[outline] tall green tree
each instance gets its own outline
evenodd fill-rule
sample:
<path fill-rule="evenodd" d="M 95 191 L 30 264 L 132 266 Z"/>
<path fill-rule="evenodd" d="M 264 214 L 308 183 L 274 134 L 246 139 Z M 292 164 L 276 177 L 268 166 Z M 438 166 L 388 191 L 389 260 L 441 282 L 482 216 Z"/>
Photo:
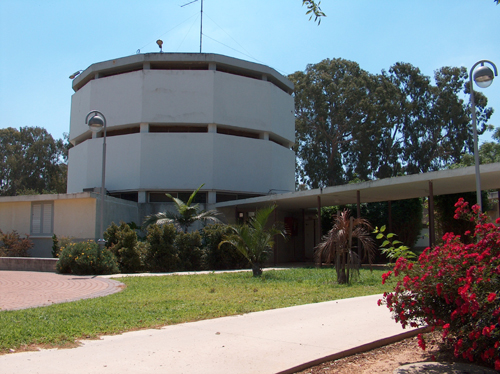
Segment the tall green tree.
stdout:
<path fill-rule="evenodd" d="M 492 138 L 496 141 L 492 142 L 485 142 L 479 146 L 479 156 L 480 164 L 486 164 L 500 162 L 500 127 L 497 127 L 493 133 Z M 462 156 L 460 162 L 450 165 L 451 170 L 452 169 L 469 166 L 473 166 L 475 164 L 474 155 L 469 153 Z"/>
<path fill-rule="evenodd" d="M 61 193 L 66 191 L 67 150 L 70 146 L 61 139 L 55 140 L 45 129 L 38 127 L 23 127 L 18 130 L 10 127 L 5 129 L 0 129 L 0 195 L 7 196 L 14 196 L 25 190 L 29 190 L 33 193 L 42 193 L 47 191 Z"/>
<path fill-rule="evenodd" d="M 434 83 L 417 68 L 407 63 L 396 63 L 389 70 L 375 76 L 362 70 L 356 63 L 340 59 L 331 60 L 327 59 L 315 65 L 308 65 L 305 72 L 297 72 L 289 77 L 295 85 L 296 143 L 297 166 L 296 180 L 313 188 L 342 184 L 356 179 L 365 180 L 420 173 L 442 169 L 451 163 L 457 163 L 463 155 L 472 149 L 472 130 L 468 93 L 467 72 L 465 68 L 443 67 L 435 72 Z M 477 92 L 476 116 L 480 134 L 490 127 L 488 122 L 493 110 L 487 107 L 487 98 Z"/>
<path fill-rule="evenodd" d="M 345 173 L 343 169 L 343 155 L 347 150 L 353 138 L 353 133 L 362 131 L 366 133 L 371 133 L 370 123 L 367 113 L 367 102 L 369 98 L 369 85 L 370 75 L 359 67 L 357 63 L 341 59 L 327 59 L 315 65 L 308 65 L 305 72 L 297 72 L 289 77 L 295 85 L 296 146 L 297 162 L 297 179 L 315 188 L 346 183 Z"/>

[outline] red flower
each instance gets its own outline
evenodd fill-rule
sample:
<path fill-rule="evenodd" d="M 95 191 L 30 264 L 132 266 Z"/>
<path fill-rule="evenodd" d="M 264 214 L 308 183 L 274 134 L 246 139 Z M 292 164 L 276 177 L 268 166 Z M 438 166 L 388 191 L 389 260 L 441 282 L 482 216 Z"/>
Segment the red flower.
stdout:
<path fill-rule="evenodd" d="M 493 292 L 489 294 L 487 299 L 488 301 L 488 302 L 492 303 L 496 298 L 496 293 Z"/>
<path fill-rule="evenodd" d="M 421 349 L 424 350 L 426 349 L 425 341 L 424 340 L 422 334 L 418 334 L 418 344 Z"/>

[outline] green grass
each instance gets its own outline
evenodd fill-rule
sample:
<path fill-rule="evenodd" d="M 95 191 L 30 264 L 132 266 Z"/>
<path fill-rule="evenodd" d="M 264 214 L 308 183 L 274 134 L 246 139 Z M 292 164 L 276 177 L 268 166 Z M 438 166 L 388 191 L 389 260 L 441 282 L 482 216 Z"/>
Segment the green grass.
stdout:
<path fill-rule="evenodd" d="M 156 327 L 186 322 L 318 302 L 382 293 L 391 289 L 391 284 L 381 285 L 381 270 L 362 270 L 358 281 L 350 285 L 338 285 L 335 281 L 334 269 L 292 269 L 288 270 L 266 271 L 261 278 L 253 278 L 249 272 L 197 275 L 183 275 L 159 277 L 131 277 L 117 279 L 127 285 L 125 291 L 105 297 L 17 311 L 0 311 L 0 352 L 27 347 L 33 345 L 62 346 L 81 338 L 95 338 L 101 335 L 119 333 L 131 330 Z"/>

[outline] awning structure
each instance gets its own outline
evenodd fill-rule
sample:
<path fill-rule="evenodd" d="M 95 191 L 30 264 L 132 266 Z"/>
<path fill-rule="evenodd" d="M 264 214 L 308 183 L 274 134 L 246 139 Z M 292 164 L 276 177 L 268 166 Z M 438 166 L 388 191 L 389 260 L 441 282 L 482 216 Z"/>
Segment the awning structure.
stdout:
<path fill-rule="evenodd" d="M 270 195 L 255 198 L 218 203 L 214 206 L 218 208 L 237 206 L 244 209 L 257 208 L 275 203 L 283 210 L 291 210 L 313 208 L 318 207 L 318 196 L 321 201 L 321 206 L 326 206 L 350 204 L 356 204 L 358 200 L 358 192 L 362 203 L 400 200 L 421 197 L 428 197 L 432 188 L 434 196 L 439 195 L 475 191 L 475 167 L 470 167 L 397 177 L 346 185 L 336 186 L 312 190 Z M 481 190 L 500 189 L 500 163 L 481 165 Z"/>

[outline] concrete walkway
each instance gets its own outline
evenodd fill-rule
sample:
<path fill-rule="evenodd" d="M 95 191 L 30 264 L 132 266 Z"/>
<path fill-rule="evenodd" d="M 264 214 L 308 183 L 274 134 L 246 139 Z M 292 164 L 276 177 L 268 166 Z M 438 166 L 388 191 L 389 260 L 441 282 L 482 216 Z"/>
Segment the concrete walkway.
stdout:
<path fill-rule="evenodd" d="M 351 354 L 400 339 L 412 331 L 402 335 L 405 331 L 391 319 L 387 309 L 377 306 L 378 295 L 299 306 L 170 326 L 161 329 L 137 331 L 114 336 L 105 336 L 101 340 L 83 341 L 80 348 L 16 353 L 0 356 L 1 374 L 16 373 L 73 373 L 219 373 L 259 374 L 264 373 L 290 373 L 317 363 Z"/>

